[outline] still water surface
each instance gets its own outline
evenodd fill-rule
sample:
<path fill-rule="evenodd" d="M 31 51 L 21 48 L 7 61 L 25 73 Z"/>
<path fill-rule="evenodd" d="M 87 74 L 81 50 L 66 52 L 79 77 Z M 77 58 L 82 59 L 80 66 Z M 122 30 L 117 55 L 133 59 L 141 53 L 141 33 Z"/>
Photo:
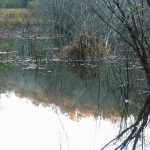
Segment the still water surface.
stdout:
<path fill-rule="evenodd" d="M 85 117 L 81 118 L 80 121 L 71 120 L 67 114 L 62 114 L 57 106 L 53 105 L 47 106 L 45 107 L 41 105 L 35 106 L 29 99 L 17 97 L 13 92 L 8 94 L 1 94 L 0 107 L 0 121 L 1 119 L 0 128 L 0 146 L 2 150 L 8 150 L 12 149 L 17 150 L 53 150 L 58 150 L 62 149 L 67 150 L 67 149 L 74 150 L 84 149 L 89 150 L 98 150 L 102 145 L 106 143 L 116 134 L 118 123 L 112 123 L 112 121 L 108 119 L 99 118 L 95 119 L 93 116 Z"/>
<path fill-rule="evenodd" d="M 145 99 L 145 95 L 141 94 L 140 89 L 144 87 L 143 80 L 134 81 L 134 79 L 143 77 L 140 71 L 136 70 L 136 74 L 130 75 L 131 81 L 138 84 L 129 91 L 131 99 L 128 109 L 126 109 L 125 104 L 122 100 L 122 96 L 120 92 L 121 85 L 118 82 L 117 85 L 109 64 L 100 62 L 95 63 L 91 62 L 83 62 L 77 63 L 61 61 L 57 60 L 55 55 L 58 50 L 55 46 L 55 42 L 31 40 L 13 39 L 0 39 L 1 46 L 0 59 L 0 149 L 5 150 L 98 150 L 116 136 L 120 128 L 126 128 L 127 124 L 131 124 Z M 135 94 L 139 89 L 139 95 Z M 112 150 L 113 146 L 109 149 Z"/>

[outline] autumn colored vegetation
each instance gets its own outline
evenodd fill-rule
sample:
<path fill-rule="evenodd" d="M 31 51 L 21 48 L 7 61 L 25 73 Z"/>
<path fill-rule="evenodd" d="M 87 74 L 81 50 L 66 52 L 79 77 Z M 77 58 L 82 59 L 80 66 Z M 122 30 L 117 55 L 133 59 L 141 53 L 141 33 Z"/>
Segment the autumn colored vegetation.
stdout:
<path fill-rule="evenodd" d="M 104 56 L 108 53 L 108 49 L 105 45 L 104 41 L 96 35 L 93 33 L 80 33 L 75 37 L 74 37 L 72 41 L 66 46 L 65 46 L 59 54 L 59 58 L 67 60 L 84 60 L 82 61 L 89 60 L 98 60 Z"/>
<path fill-rule="evenodd" d="M 16 8 L 11 9 L 3 8 L 5 9 L 0 9 L 0 24 L 1 28 L 2 26 L 19 25 L 23 25 L 32 24 L 34 23 L 36 18 L 34 14 L 33 14 L 31 10 L 27 9 L 14 9 Z"/>

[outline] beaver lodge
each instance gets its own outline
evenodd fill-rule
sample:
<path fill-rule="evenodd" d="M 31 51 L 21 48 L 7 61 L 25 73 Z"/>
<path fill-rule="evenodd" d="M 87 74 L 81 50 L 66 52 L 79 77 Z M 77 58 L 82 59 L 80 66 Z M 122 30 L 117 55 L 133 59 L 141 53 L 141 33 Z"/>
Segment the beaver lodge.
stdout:
<path fill-rule="evenodd" d="M 91 33 L 80 33 L 79 35 L 75 36 L 71 42 L 67 46 L 63 47 L 63 48 L 58 55 L 60 59 L 67 60 L 80 60 L 84 61 L 87 60 L 92 60 L 92 61 L 101 59 L 102 58 L 108 53 L 108 48 L 105 46 L 105 42 L 99 37 L 95 35 L 97 34 Z"/>

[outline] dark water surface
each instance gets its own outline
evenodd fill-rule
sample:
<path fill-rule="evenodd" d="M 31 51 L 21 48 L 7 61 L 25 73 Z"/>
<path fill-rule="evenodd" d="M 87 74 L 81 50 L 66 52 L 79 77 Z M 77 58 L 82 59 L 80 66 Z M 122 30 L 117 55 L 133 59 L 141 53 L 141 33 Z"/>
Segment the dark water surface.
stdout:
<path fill-rule="evenodd" d="M 127 111 L 125 103 L 121 99 L 120 89 L 118 87 L 110 64 L 103 61 L 104 62 L 71 62 L 61 61 L 57 58 L 58 46 L 60 41 L 50 40 L 52 41 L 12 39 L 0 39 L 1 46 L 0 59 L 0 149 L 5 150 L 88 150 L 98 150 L 113 138 L 119 133 L 120 126 L 125 127 L 133 122 L 138 110 L 143 102 L 145 95 L 140 93 L 140 87 L 144 85 L 141 79 L 138 85 L 138 90 L 135 86 L 130 94 L 133 100 Z M 139 90 L 139 96 L 135 95 L 135 91 Z M 135 76 L 141 76 L 140 72 Z M 135 82 L 134 80 L 135 74 L 133 77 L 132 81 Z M 149 131 L 145 132 L 148 136 Z M 113 146 L 109 149 L 112 150 Z"/>

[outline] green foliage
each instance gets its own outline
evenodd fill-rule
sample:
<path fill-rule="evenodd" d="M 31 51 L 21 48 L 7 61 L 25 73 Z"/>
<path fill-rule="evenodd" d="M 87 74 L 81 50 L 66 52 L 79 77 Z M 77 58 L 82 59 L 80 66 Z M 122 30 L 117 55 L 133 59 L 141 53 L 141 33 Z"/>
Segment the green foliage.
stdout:
<path fill-rule="evenodd" d="M 142 5 L 143 4 L 139 3 L 135 6 L 138 7 L 142 7 Z"/>
<path fill-rule="evenodd" d="M 35 0 L 29 0 L 28 3 L 27 8 L 33 10 L 35 7 Z"/>
<path fill-rule="evenodd" d="M 133 11 L 129 6 L 127 9 L 129 13 L 132 13 Z"/>

